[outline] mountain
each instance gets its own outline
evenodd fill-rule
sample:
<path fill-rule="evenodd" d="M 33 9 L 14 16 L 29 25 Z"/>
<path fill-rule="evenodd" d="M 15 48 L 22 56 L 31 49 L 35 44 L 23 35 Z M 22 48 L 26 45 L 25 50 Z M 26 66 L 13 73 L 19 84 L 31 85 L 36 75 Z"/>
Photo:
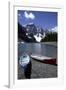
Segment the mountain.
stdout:
<path fill-rule="evenodd" d="M 43 29 L 38 26 L 37 27 L 34 23 L 30 23 L 26 25 L 25 26 L 27 32 L 27 36 L 31 37 L 31 36 L 36 39 L 36 42 L 40 42 L 42 38 L 46 37 L 45 36 L 45 32 L 44 29 Z"/>
<path fill-rule="evenodd" d="M 22 40 L 25 36 L 26 38 L 26 28 L 22 26 L 18 23 L 18 38 L 22 38 Z"/>
<path fill-rule="evenodd" d="M 27 35 L 27 31 L 25 26 L 24 28 L 21 24 L 20 26 L 20 23 L 18 23 L 18 40 L 25 42 L 36 42 L 35 37 L 34 39 L 33 34 L 30 33 L 30 35 Z"/>
<path fill-rule="evenodd" d="M 37 26 L 33 23 L 30 23 L 26 25 L 20 25 L 18 22 L 18 38 L 24 41 L 25 42 L 40 42 L 42 38 L 46 37 L 45 36 L 45 31 L 41 28 Z"/>
<path fill-rule="evenodd" d="M 26 25 L 20 25 L 20 23 L 18 23 L 18 39 L 19 41 L 28 42 L 40 42 L 45 40 L 46 41 L 49 40 L 47 41 L 54 40 L 56 40 L 57 34 L 56 36 L 55 31 L 57 31 L 57 27 L 52 28 L 52 30 L 45 29 L 41 28 L 40 27 L 35 25 L 34 23 L 30 23 Z M 52 39 L 52 38 L 53 38 L 54 39 Z M 48 40 L 46 40 L 46 39 L 47 39 Z"/>
<path fill-rule="evenodd" d="M 26 29 L 29 35 L 30 34 L 33 33 L 31 34 L 35 35 L 37 34 L 37 30 L 36 26 L 32 23 L 30 23 L 26 25 Z"/>

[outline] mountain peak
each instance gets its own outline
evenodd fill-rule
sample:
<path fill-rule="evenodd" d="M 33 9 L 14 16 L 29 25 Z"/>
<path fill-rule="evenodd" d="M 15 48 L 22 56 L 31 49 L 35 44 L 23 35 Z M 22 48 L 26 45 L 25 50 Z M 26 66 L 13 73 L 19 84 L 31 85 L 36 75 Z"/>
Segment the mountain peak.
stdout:
<path fill-rule="evenodd" d="M 34 23 L 32 22 L 30 23 L 26 24 L 28 25 L 34 25 Z"/>

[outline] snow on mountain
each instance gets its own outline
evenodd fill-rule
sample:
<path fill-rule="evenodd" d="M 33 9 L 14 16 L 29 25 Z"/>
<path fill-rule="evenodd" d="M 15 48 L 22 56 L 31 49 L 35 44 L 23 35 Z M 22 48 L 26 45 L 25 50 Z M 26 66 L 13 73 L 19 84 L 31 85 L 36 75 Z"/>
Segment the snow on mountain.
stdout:
<path fill-rule="evenodd" d="M 40 42 L 42 38 L 46 37 L 45 36 L 45 32 L 43 36 L 40 32 L 39 34 L 34 35 L 34 39 L 35 38 L 37 42 Z"/>
<path fill-rule="evenodd" d="M 37 42 L 40 42 L 42 38 L 40 37 L 42 36 L 34 35 L 35 38 Z"/>

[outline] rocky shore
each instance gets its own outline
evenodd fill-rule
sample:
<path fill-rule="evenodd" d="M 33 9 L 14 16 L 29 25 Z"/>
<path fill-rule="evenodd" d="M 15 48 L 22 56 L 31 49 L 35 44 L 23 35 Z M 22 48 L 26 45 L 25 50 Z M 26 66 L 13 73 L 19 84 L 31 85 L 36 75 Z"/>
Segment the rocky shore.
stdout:
<path fill-rule="evenodd" d="M 56 78 L 57 76 L 57 66 L 49 64 L 42 63 L 37 61 L 33 59 L 31 59 L 32 65 L 32 70 L 31 79 L 36 78 Z M 22 68 L 21 69 L 20 65 L 18 65 L 18 79 L 20 80 L 21 79 L 25 79 L 24 72 Z"/>

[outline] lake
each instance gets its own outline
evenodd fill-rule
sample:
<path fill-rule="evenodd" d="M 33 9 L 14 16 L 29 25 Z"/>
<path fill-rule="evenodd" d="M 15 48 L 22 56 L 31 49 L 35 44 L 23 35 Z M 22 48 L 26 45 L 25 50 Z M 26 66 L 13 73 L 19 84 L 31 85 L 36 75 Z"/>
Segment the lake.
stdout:
<path fill-rule="evenodd" d="M 37 54 L 41 55 L 51 57 L 57 58 L 57 46 L 49 44 L 43 43 L 18 43 L 18 59 L 24 52 L 27 53 Z"/>

